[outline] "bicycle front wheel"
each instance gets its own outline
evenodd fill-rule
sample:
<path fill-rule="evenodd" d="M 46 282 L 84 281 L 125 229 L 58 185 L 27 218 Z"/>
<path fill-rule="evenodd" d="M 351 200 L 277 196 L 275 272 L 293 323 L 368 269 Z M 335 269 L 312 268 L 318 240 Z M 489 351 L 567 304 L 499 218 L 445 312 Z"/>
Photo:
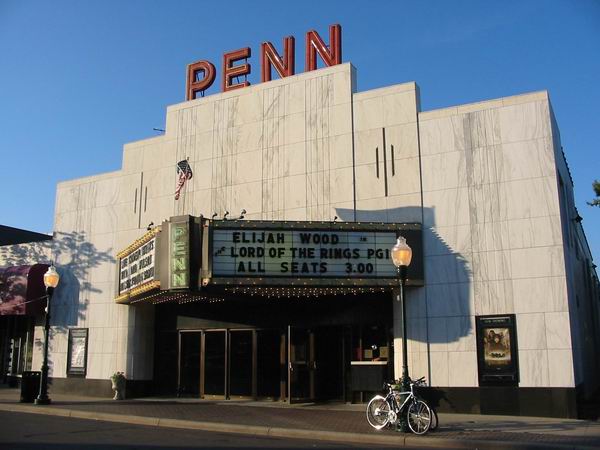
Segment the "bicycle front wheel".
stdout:
<path fill-rule="evenodd" d="M 424 401 L 420 400 L 415 400 L 410 405 L 407 411 L 407 420 L 409 427 L 413 433 L 420 435 L 425 434 L 430 428 L 432 421 L 432 414 L 430 409 Z"/>
<path fill-rule="evenodd" d="M 366 415 L 367 415 L 367 419 L 370 425 L 377 430 L 381 429 L 387 425 L 389 421 L 389 417 L 390 407 L 386 401 L 384 397 L 378 395 L 371 399 L 367 406 Z"/>

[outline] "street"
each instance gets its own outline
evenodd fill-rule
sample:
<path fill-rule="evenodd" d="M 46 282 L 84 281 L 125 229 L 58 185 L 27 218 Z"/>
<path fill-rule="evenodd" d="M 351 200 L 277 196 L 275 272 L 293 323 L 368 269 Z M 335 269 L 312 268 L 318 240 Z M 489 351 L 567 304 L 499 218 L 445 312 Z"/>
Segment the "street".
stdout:
<path fill-rule="evenodd" d="M 33 414 L 0 412 L 0 449 L 13 450 L 99 450 L 103 449 L 120 450 L 140 450 L 144 449 L 161 450 L 188 448 L 292 449 L 340 449 L 344 448 L 377 449 L 394 448 L 386 446 L 366 446 L 361 444 L 325 442 L 293 439 L 271 438 L 190 430 L 162 428 L 143 426 Z"/>

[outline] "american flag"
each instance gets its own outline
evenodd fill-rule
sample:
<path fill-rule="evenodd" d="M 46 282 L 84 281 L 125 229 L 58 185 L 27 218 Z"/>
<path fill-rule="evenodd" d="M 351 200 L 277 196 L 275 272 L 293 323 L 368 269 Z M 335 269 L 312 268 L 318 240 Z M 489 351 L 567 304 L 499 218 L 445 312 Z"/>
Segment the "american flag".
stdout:
<path fill-rule="evenodd" d="M 181 161 L 177 163 L 177 169 L 178 179 L 175 194 L 175 200 L 179 199 L 181 191 L 187 180 L 191 179 L 193 174 L 191 168 L 187 159 Z"/>

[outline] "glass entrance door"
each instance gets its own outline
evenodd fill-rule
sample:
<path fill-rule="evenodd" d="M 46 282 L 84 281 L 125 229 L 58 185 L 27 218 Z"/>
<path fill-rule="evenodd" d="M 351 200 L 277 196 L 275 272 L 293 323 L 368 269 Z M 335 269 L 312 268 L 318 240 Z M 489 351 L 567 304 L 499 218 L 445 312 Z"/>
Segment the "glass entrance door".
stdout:
<path fill-rule="evenodd" d="M 257 396 L 261 398 L 279 399 L 283 399 L 287 396 L 286 387 L 287 374 L 285 368 L 287 363 L 286 359 L 286 331 L 278 329 L 265 329 L 256 331 L 257 339 L 256 351 L 257 353 Z"/>
<path fill-rule="evenodd" d="M 300 402 L 313 401 L 315 398 L 315 362 L 314 357 L 315 343 L 314 334 L 311 330 L 303 328 L 297 328 L 289 326 L 288 329 L 288 402 Z"/>
<path fill-rule="evenodd" d="M 202 358 L 201 385 L 202 387 L 201 396 L 214 396 L 224 398 L 226 394 L 225 389 L 226 385 L 227 361 L 226 355 L 227 341 L 227 334 L 225 330 L 208 330 L 204 332 L 203 353 Z"/>
<path fill-rule="evenodd" d="M 177 391 L 178 395 L 195 397 L 240 398 L 257 398 L 284 399 L 287 395 L 287 376 L 285 369 L 287 362 L 286 333 L 284 329 L 222 329 L 218 330 L 178 330 L 178 351 Z"/>
<path fill-rule="evenodd" d="M 318 400 L 343 400 L 345 395 L 344 386 L 345 373 L 344 344 L 344 328 L 340 327 L 325 327 L 315 329 L 315 353 L 314 357 L 315 361 L 315 393 Z"/>
<path fill-rule="evenodd" d="M 250 397 L 254 396 L 255 389 L 254 384 L 255 377 L 254 376 L 254 346 L 254 334 L 253 330 L 231 330 L 229 340 L 230 351 L 229 354 L 229 395 L 235 397 Z"/>
<path fill-rule="evenodd" d="M 200 373 L 201 351 L 201 341 L 202 333 L 199 331 L 181 331 L 179 334 L 179 362 L 178 385 L 178 395 L 199 397 L 200 393 Z"/>

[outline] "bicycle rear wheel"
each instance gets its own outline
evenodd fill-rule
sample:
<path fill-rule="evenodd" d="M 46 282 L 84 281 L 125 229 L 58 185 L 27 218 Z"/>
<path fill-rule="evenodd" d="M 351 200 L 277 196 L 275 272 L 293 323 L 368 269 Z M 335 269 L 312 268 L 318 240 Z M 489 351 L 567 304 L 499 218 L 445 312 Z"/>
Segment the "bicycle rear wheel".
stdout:
<path fill-rule="evenodd" d="M 430 408 L 432 415 L 431 420 L 432 418 L 430 429 L 429 427 L 429 431 L 435 431 L 438 427 L 438 416 L 436 411 L 435 408 L 430 406 Z"/>
<path fill-rule="evenodd" d="M 414 400 L 407 409 L 407 422 L 412 432 L 419 435 L 424 434 L 429 430 L 432 422 L 432 414 L 430 409 L 424 401 L 420 400 Z"/>
<path fill-rule="evenodd" d="M 378 430 L 381 429 L 387 425 L 389 421 L 389 417 L 390 407 L 386 401 L 384 397 L 378 395 L 369 401 L 366 412 L 368 423 L 374 428 Z"/>

